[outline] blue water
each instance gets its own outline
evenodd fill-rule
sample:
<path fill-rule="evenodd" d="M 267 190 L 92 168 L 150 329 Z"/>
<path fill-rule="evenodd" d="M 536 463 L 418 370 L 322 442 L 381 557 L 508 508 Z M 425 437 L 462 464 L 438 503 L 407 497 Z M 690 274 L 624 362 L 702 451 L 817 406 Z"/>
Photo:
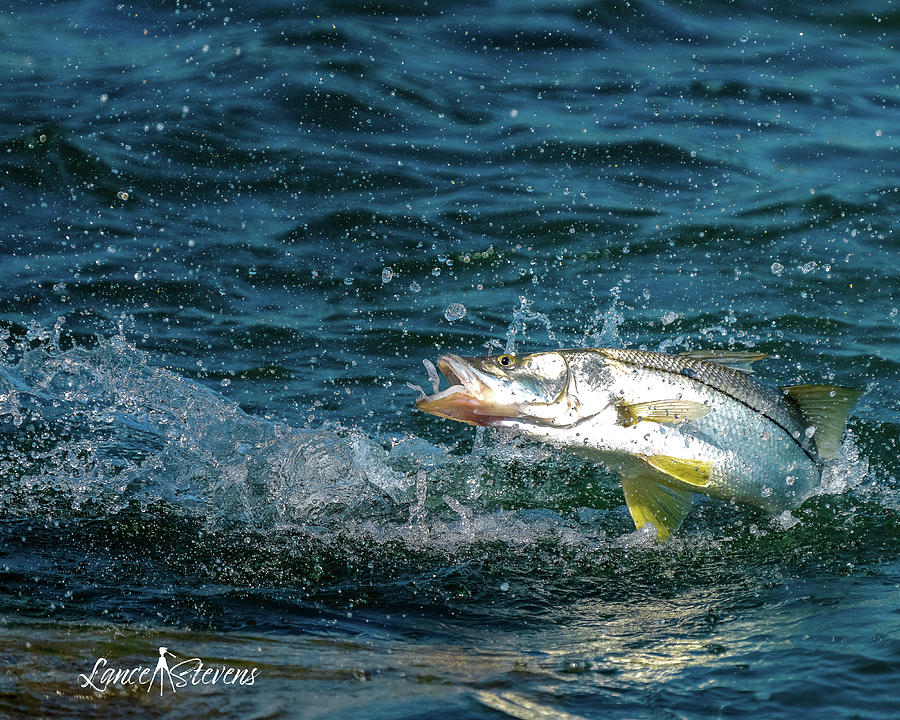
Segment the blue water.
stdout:
<path fill-rule="evenodd" d="M 894 2 L 706 5 L 670 2 L 351 3 L 85 2 L 13 3 L 0 10 L 0 465 L 0 715 L 5 717 L 466 718 L 896 718 L 900 713 L 900 247 L 893 231 L 900 203 L 898 10 Z M 764 350 L 759 377 L 779 385 L 822 382 L 863 388 L 843 450 L 818 495 L 780 518 L 712 500 L 699 503 L 674 540 L 662 547 L 635 535 L 615 476 L 565 453 L 417 413 L 409 383 L 428 385 L 422 361 L 445 351 L 472 353 L 584 346 L 636 347 L 667 351 L 720 348 Z M 130 686 L 92 692 L 77 681 L 101 656 L 117 667 L 154 666 L 161 645 L 181 658 L 259 670 L 253 686 L 192 686 L 162 695 Z"/>

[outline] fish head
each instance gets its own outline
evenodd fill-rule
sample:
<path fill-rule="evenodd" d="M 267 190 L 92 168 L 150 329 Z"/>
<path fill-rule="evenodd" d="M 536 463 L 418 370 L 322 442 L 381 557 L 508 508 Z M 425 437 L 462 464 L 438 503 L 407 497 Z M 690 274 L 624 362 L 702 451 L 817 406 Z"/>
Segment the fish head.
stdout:
<path fill-rule="evenodd" d="M 570 394 L 573 379 L 564 352 L 551 351 L 519 356 L 507 353 L 495 356 L 465 357 L 452 354 L 443 355 L 438 360 L 437 367 L 450 383 L 450 388 L 417 399 L 416 406 L 422 411 L 442 417 L 478 426 L 519 426 L 523 424 L 548 425 L 571 423 L 578 404 Z"/>

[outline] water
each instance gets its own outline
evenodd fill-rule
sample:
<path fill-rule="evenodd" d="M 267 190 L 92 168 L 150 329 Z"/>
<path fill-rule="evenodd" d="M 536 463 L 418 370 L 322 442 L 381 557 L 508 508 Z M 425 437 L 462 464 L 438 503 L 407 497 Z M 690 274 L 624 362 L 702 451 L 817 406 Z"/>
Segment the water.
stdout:
<path fill-rule="evenodd" d="M 0 13 L 0 207 L 4 230 L 0 290 L 0 656 L 0 715 L 7 717 L 503 717 L 535 718 L 897 717 L 900 700 L 900 498 L 898 491 L 900 289 L 894 219 L 900 209 L 896 45 L 900 16 L 893 2 L 842 6 L 794 3 L 786 10 L 651 3 L 435 3 L 151 3 L 14 3 Z M 819 494 L 782 517 L 707 500 L 698 504 L 674 541 L 661 547 L 634 533 L 615 477 L 583 461 L 506 436 L 480 432 L 415 412 L 412 384 L 430 387 L 422 361 L 447 350 L 467 353 L 594 344 L 654 349 L 751 348 L 771 354 L 756 372 L 775 383 L 824 382 L 864 387 L 842 455 Z M 97 693 L 78 683 L 100 657 L 116 668 L 154 667 L 161 645 L 181 660 L 259 671 L 253 685 L 198 684 L 163 693 L 119 684 Z"/>

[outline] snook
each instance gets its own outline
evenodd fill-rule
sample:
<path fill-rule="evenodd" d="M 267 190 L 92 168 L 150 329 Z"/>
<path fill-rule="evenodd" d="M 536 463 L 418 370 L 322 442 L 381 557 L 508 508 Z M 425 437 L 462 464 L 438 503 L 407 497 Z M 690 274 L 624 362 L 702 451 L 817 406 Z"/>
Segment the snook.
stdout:
<path fill-rule="evenodd" d="M 651 521 L 660 539 L 667 539 L 688 513 L 694 493 L 750 504 L 775 512 L 799 505 L 820 482 L 823 465 L 838 454 L 848 414 L 862 391 L 823 385 L 804 385 L 773 389 L 750 377 L 750 363 L 766 356 L 758 353 L 699 352 L 676 355 L 621 349 L 586 349 L 473 358 L 448 355 L 440 357 L 437 365 L 452 387 L 415 401 L 421 411 L 474 425 L 511 428 L 600 462 L 619 474 L 627 505 L 637 528 Z"/>

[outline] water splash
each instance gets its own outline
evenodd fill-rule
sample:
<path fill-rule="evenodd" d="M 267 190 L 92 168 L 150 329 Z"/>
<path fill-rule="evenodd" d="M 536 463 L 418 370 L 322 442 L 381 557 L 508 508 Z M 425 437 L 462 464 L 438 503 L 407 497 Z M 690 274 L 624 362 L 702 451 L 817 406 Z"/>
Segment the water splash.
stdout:
<path fill-rule="evenodd" d="M 0 499 L 0 508 L 8 514 L 38 514 L 68 503 L 72 510 L 116 514 L 133 503 L 146 507 L 168 504 L 182 512 L 204 516 L 212 524 L 241 522 L 257 526 L 302 522 L 323 522 L 348 512 L 361 516 L 390 514 L 412 487 L 411 479 L 387 466 L 385 449 L 357 431 L 301 431 L 248 415 L 216 392 L 148 362 L 148 358 L 119 335 L 99 339 L 95 347 L 60 350 L 50 336 L 39 335 L 48 344 L 23 351 L 18 361 L 0 366 L 0 426 L 4 431 L 7 453 L 0 465 L 8 489 Z"/>
<path fill-rule="evenodd" d="M 10 342 L 0 362 L 0 438 L 2 442 L 0 512 L 4 517 L 111 518 L 138 508 L 142 514 L 163 512 L 196 520 L 211 532 L 258 532 L 293 556 L 297 534 L 340 538 L 335 553 L 382 552 L 414 557 L 425 551 L 443 557 L 495 543 L 535 561 L 570 553 L 573 568 L 583 561 L 640 550 L 654 555 L 663 550 L 634 536 L 616 479 L 585 460 L 500 432 L 481 433 L 471 454 L 456 454 L 413 435 L 382 443 L 357 429 L 325 428 L 301 430 L 248 414 L 217 392 L 151 363 L 149 356 L 130 345 L 122 332 L 97 340 L 95 346 L 60 349 L 59 322 L 55 329 L 32 328 L 20 342 Z M 687 522 L 684 535 L 666 547 L 665 553 L 693 553 L 699 545 L 721 544 L 718 536 L 742 538 L 743 521 L 756 511 L 711 503 Z M 871 474 L 852 437 L 827 475 L 821 493 L 848 495 Z M 798 532 L 783 523 L 774 525 L 771 533 Z M 800 512 L 801 528 L 814 525 Z M 840 516 L 824 522 L 840 525 Z M 301 542 L 295 552 L 309 552 Z"/>
<path fill-rule="evenodd" d="M 818 487 L 814 488 L 810 495 L 840 495 L 863 484 L 870 475 L 870 466 L 868 460 L 860 454 L 853 433 L 849 431 L 846 434 L 838 457 L 825 466 L 822 475 L 822 482 Z"/>
<path fill-rule="evenodd" d="M 509 353 L 516 352 L 518 342 L 529 339 L 528 331 L 529 323 L 535 321 L 543 326 L 550 340 L 555 343 L 559 342 L 550 318 L 545 314 L 534 310 L 533 302 L 524 296 L 519 296 L 519 304 L 513 311 L 513 319 L 507 328 L 504 352 Z"/>
<path fill-rule="evenodd" d="M 620 331 L 625 319 L 621 297 L 621 290 L 619 286 L 615 286 L 610 289 L 611 300 L 608 308 L 604 311 L 598 312 L 590 319 L 585 328 L 582 345 L 586 347 L 620 347 L 624 344 Z"/>

